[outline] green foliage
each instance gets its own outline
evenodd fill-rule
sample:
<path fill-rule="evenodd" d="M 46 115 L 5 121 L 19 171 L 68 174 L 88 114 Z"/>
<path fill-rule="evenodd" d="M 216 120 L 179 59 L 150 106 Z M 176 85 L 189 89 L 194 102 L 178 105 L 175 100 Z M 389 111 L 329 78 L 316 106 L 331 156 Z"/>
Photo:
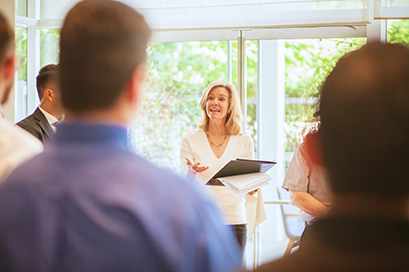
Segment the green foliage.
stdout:
<path fill-rule="evenodd" d="M 304 136 L 311 128 L 316 126 L 317 123 L 313 116 L 317 109 L 317 105 L 321 86 L 325 79 L 332 70 L 340 57 L 349 52 L 358 49 L 365 43 L 365 39 L 361 38 L 355 38 L 353 39 L 333 39 L 295 40 L 286 42 L 286 98 L 296 98 L 300 103 L 286 104 L 286 151 L 293 151 L 303 140 Z"/>
<path fill-rule="evenodd" d="M 59 53 L 60 50 L 59 45 L 60 33 L 60 29 L 40 29 L 40 66 L 42 67 L 48 64 L 53 63 L 58 63 Z M 20 80 L 27 81 L 27 29 L 20 27 L 15 27 L 16 47 L 17 54 L 23 62 L 21 67 L 18 72 L 18 79 Z"/>
<path fill-rule="evenodd" d="M 388 21 L 388 43 L 400 43 L 409 46 L 409 20 L 400 20 L 396 21 Z"/>
<path fill-rule="evenodd" d="M 60 49 L 59 45 L 60 35 L 60 29 L 41 29 L 40 36 L 40 66 L 42 67 L 49 64 L 57 64 L 59 61 L 59 55 Z"/>
<path fill-rule="evenodd" d="M 19 69 L 18 74 L 18 80 L 24 81 L 27 82 L 27 29 L 25 28 L 19 27 L 15 27 L 16 50 L 17 54 L 22 62 L 21 68 Z"/>
<path fill-rule="evenodd" d="M 238 42 L 236 41 L 231 41 L 231 62 L 232 68 L 231 66 L 232 80 L 232 84 L 237 87 L 238 85 Z"/>
<path fill-rule="evenodd" d="M 257 99 L 258 81 L 258 41 L 256 40 L 249 40 L 251 41 L 246 41 L 247 71 L 246 70 L 247 82 L 247 98 L 250 99 Z"/>
<path fill-rule="evenodd" d="M 228 42 L 216 41 L 208 42 L 159 43 L 150 44 L 145 97 L 141 109 L 130 129 L 130 146 L 136 151 L 164 166 L 175 169 L 179 168 L 178 156 L 181 137 L 196 128 L 196 123 L 201 114 L 198 106 L 202 93 L 207 85 L 215 80 L 227 81 Z M 286 41 L 285 72 L 286 80 L 285 85 L 286 99 L 299 99 L 286 105 L 286 151 L 292 151 L 302 140 L 304 132 L 316 124 L 310 121 L 315 111 L 321 85 L 340 57 L 345 54 L 362 46 L 366 42 L 362 37 L 352 39 L 326 39 L 292 40 Z M 258 41 L 246 41 L 247 69 L 247 130 L 256 142 L 257 128 L 258 54 Z M 59 49 L 59 29 L 41 29 L 40 41 L 41 59 L 41 66 L 51 63 L 58 63 Z M 409 19 L 398 21 L 388 21 L 388 42 L 409 44 Z M 16 36 L 17 52 L 24 62 L 18 74 L 19 80 L 27 81 L 27 32 L 25 28 L 16 27 Z M 236 40 L 231 43 L 232 83 L 237 86 L 238 49 Z"/>
<path fill-rule="evenodd" d="M 246 131 L 253 139 L 255 148 L 256 149 L 258 137 L 257 136 L 258 130 L 257 119 L 257 111 L 258 89 L 258 40 L 250 40 L 246 42 L 246 66 L 247 88 L 247 111 L 246 122 L 247 126 Z M 255 153 L 258 151 L 255 149 Z"/>
<path fill-rule="evenodd" d="M 186 42 L 184 43 L 155 43 L 150 45 L 146 91 L 142 106 L 131 128 L 131 146 L 135 151 L 148 157 L 161 166 L 177 169 L 179 164 L 178 157 L 181 138 L 187 133 L 197 128 L 196 123 L 201 115 L 199 104 L 200 99 L 205 88 L 212 82 L 216 80 L 227 81 L 227 42 Z"/>

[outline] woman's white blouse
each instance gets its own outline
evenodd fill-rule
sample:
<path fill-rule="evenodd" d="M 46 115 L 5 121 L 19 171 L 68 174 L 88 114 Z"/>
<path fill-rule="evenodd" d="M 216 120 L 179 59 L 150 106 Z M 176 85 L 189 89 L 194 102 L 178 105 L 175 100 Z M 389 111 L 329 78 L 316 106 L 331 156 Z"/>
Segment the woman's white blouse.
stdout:
<path fill-rule="evenodd" d="M 209 169 L 196 174 L 196 179 L 202 186 L 217 172 L 226 164 L 231 160 L 238 158 L 253 159 L 253 154 L 254 146 L 252 138 L 244 134 L 231 136 L 228 142 L 225 150 L 223 154 L 219 159 L 215 156 L 207 139 L 205 132 L 201 130 L 197 130 L 187 134 L 183 137 L 180 155 L 181 164 L 187 170 L 186 158 L 190 159 L 193 162 L 200 162 L 201 165 L 205 166 L 209 166 Z M 244 224 L 247 222 L 246 215 L 246 204 L 244 196 L 236 197 L 224 186 L 204 186 L 205 189 L 213 196 L 222 212 L 225 216 L 228 224 Z"/>

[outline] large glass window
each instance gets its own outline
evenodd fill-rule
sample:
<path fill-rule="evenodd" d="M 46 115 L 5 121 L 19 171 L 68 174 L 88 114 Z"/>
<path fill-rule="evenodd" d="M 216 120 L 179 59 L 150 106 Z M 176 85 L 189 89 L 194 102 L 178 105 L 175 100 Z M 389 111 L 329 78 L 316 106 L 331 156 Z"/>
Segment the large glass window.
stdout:
<path fill-rule="evenodd" d="M 59 45 L 60 33 L 60 29 L 41 29 L 40 36 L 40 66 L 42 67 L 49 64 L 57 64 L 59 61 L 59 50 L 60 52 Z"/>
<path fill-rule="evenodd" d="M 179 155 L 181 139 L 185 134 L 197 128 L 196 123 L 201 115 L 199 107 L 200 98 L 207 85 L 216 80 L 227 81 L 228 77 L 228 42 L 222 41 L 212 42 L 186 42 L 164 43 L 154 43 L 150 45 L 148 66 L 147 83 L 143 104 L 130 129 L 130 146 L 134 151 L 147 157 L 160 166 L 175 170 L 179 170 Z"/>
<path fill-rule="evenodd" d="M 299 144 L 303 141 L 303 137 L 309 130 L 309 128 L 316 125 L 313 121 L 313 115 L 316 110 L 318 96 L 320 87 L 323 81 L 333 68 L 340 57 L 346 53 L 362 46 L 367 40 L 363 38 L 354 38 L 352 39 L 320 39 L 290 40 L 286 41 L 286 118 L 285 131 L 286 135 L 285 144 L 286 152 L 290 152 L 289 160 L 291 158 L 291 154 Z"/>
<path fill-rule="evenodd" d="M 303 137 L 310 127 L 317 125 L 312 121 L 312 116 L 316 109 L 316 105 L 319 94 L 319 89 L 324 79 L 333 68 L 339 58 L 346 53 L 362 46 L 365 42 L 365 38 L 355 38 L 351 39 L 297 39 L 285 41 L 285 75 L 285 121 L 284 125 L 285 135 L 280 148 L 286 149 L 285 163 L 288 165 L 297 146 L 303 141 Z M 278 211 L 269 206 L 265 208 L 269 211 L 266 221 L 262 223 L 261 248 L 261 254 L 260 259 L 262 263 L 282 257 L 288 242 L 288 238 L 283 235 L 279 235 L 268 231 L 267 226 L 282 224 L 281 218 L 276 216 Z M 275 181 L 277 186 L 281 186 L 283 180 Z"/>
<path fill-rule="evenodd" d="M 15 14 L 21 16 L 27 17 L 28 11 L 27 13 L 28 9 L 27 0 L 16 0 L 15 3 Z"/>
<path fill-rule="evenodd" d="M 130 128 L 130 146 L 133 151 L 147 157 L 160 166 L 175 170 L 179 169 L 178 157 L 181 139 L 184 134 L 197 128 L 196 124 L 201 114 L 199 107 L 200 98 L 207 85 L 216 80 L 227 81 L 231 78 L 233 83 L 237 86 L 237 41 L 230 42 L 231 57 L 229 61 L 229 48 L 227 40 L 208 42 L 152 43 L 149 48 L 149 57 L 147 71 L 147 81 L 143 103 L 139 112 Z M 257 82 L 257 41 L 247 41 L 248 99 L 247 131 L 256 142 L 257 126 L 256 122 Z M 42 29 L 40 37 L 41 67 L 50 63 L 58 63 L 59 47 L 59 29 Z M 231 75 L 228 75 L 230 62 Z"/>

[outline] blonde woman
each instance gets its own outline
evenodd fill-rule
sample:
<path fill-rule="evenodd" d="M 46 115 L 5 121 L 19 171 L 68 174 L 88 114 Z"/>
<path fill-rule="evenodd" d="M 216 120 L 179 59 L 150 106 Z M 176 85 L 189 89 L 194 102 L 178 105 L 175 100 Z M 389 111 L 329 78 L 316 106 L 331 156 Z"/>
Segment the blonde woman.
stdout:
<path fill-rule="evenodd" d="M 228 162 L 233 159 L 240 158 L 252 159 L 254 146 L 253 141 L 251 137 L 243 133 L 242 128 L 242 116 L 238 97 L 235 88 L 232 84 L 221 82 L 213 82 L 205 90 L 200 103 L 200 108 L 202 111 L 202 117 L 198 123 L 199 129 L 189 133 L 183 137 L 180 155 L 182 165 L 189 171 L 194 174 L 199 182 L 204 185 L 208 180 Z M 239 243 L 244 250 L 247 237 L 246 197 L 235 197 L 225 186 L 204 186 L 214 198 L 226 218 L 229 225 L 231 225 Z"/>

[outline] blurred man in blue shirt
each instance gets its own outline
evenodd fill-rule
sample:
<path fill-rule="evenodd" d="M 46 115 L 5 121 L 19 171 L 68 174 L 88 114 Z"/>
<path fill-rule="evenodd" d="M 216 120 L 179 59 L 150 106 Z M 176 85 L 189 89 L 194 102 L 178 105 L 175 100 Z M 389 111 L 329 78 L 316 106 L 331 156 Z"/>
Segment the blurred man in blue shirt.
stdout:
<path fill-rule="evenodd" d="M 48 150 L 31 161 L 18 168 L 0 188 L 0 266 L 2 270 L 19 271 L 231 271 L 241 266 L 240 253 L 231 230 L 223 226 L 222 218 L 210 200 L 195 187 L 194 183 L 157 167 L 127 150 L 127 126 L 133 118 L 140 101 L 145 77 L 146 48 L 151 32 L 143 17 L 133 9 L 119 2 L 103 0 L 88 0 L 78 4 L 68 13 L 61 31 L 60 73 L 62 102 L 66 112 L 65 122 L 59 128 Z"/>

